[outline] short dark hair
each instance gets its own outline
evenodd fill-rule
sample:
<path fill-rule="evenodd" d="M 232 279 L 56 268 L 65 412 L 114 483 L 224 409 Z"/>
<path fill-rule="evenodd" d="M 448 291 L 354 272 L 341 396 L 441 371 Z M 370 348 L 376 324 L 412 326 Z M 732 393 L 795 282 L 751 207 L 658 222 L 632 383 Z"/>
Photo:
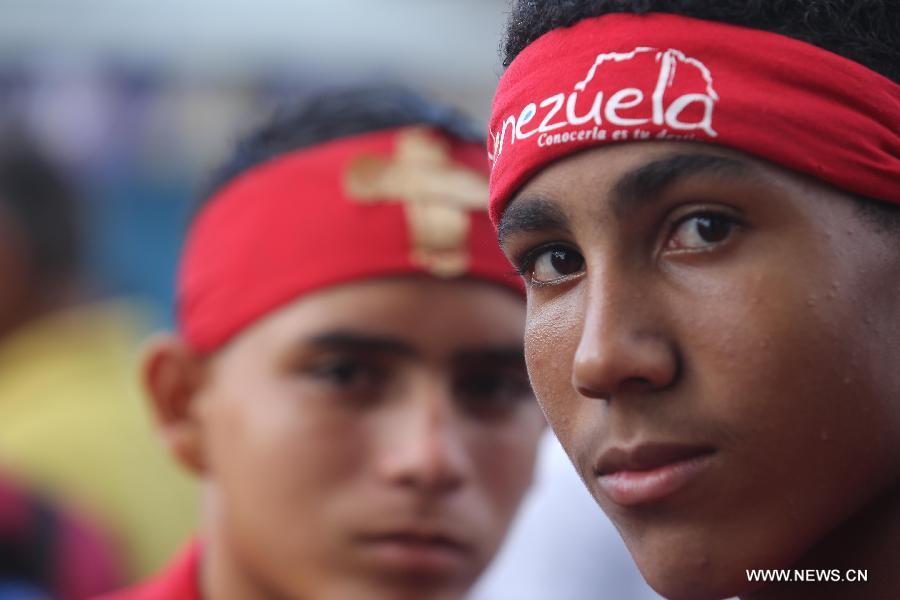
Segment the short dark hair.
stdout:
<path fill-rule="evenodd" d="M 227 182 L 256 165 L 285 153 L 349 136 L 409 125 L 428 125 L 439 129 L 456 139 L 484 144 L 484 135 L 481 128 L 469 118 L 453 107 L 427 98 L 407 88 L 395 84 L 335 89 L 319 93 L 294 106 L 280 110 L 265 124 L 239 142 L 233 155 L 215 173 L 201 203 Z"/>
<path fill-rule="evenodd" d="M 503 46 L 503 64 L 507 67 L 523 49 L 543 34 L 558 28 L 571 26 L 586 18 L 611 13 L 624 12 L 641 14 L 652 12 L 670 13 L 773 32 L 804 41 L 850 59 L 875 71 L 896 82 L 900 80 L 900 10 L 894 0 L 586 0 L 517 0 L 513 6 L 507 25 Z"/>
<path fill-rule="evenodd" d="M 36 282 L 40 284 L 68 277 L 75 273 L 79 265 L 80 231 L 77 216 L 77 196 L 76 187 L 57 165 L 53 163 L 25 138 L 17 135 L 5 139 L 0 148 L 0 203 L 24 234 L 27 251 Z"/>
<path fill-rule="evenodd" d="M 523 49 L 545 33 L 560 28 L 571 26 L 586 18 L 621 12 L 641 14 L 655 12 L 675 14 L 773 32 L 807 42 L 852 60 L 896 82 L 900 81 L 900 8 L 895 0 L 574 0 L 516 0 L 510 14 L 502 47 L 503 66 L 508 66 Z M 864 217 L 879 227 L 895 232 L 900 229 L 900 205 L 894 205 L 855 195 Z"/>

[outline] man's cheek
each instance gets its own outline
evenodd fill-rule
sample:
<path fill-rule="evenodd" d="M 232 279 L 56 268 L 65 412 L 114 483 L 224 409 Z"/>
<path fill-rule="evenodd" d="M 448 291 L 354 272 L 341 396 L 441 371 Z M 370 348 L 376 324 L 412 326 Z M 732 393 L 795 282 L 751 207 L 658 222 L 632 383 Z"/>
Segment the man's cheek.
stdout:
<path fill-rule="evenodd" d="M 533 386 L 539 394 L 548 383 L 550 387 L 565 389 L 571 388 L 571 372 L 573 358 L 579 342 L 582 329 L 581 307 L 574 305 L 563 298 L 545 302 L 538 302 L 530 297 L 525 334 L 525 350 L 526 362 Z"/>
<path fill-rule="evenodd" d="M 560 351 L 560 345 L 553 340 L 543 336 L 536 336 L 532 338 L 526 334 L 526 362 L 531 383 L 537 399 L 551 426 L 557 431 L 557 422 L 561 419 L 567 405 L 574 399 L 575 391 L 571 384 L 571 356 L 566 356 L 564 352 Z M 530 337 L 536 341 L 529 342 Z"/>

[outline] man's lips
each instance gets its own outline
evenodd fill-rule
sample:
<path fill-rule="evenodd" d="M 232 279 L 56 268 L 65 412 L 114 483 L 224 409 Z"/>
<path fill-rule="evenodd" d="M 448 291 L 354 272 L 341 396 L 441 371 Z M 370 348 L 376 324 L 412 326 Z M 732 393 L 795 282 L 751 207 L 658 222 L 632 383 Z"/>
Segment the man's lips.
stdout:
<path fill-rule="evenodd" d="M 616 503 L 623 506 L 632 506 L 650 503 L 661 500 L 673 494 L 685 486 L 709 466 L 715 451 L 711 446 L 674 443 L 646 443 L 631 447 L 613 447 L 603 452 L 594 470 L 595 476 L 602 490 Z"/>
<path fill-rule="evenodd" d="M 458 537 L 448 532 L 403 528 L 361 535 L 359 540 L 364 551 L 381 569 L 411 573 L 438 575 L 451 574 L 463 567 L 471 560 L 472 548 Z"/>

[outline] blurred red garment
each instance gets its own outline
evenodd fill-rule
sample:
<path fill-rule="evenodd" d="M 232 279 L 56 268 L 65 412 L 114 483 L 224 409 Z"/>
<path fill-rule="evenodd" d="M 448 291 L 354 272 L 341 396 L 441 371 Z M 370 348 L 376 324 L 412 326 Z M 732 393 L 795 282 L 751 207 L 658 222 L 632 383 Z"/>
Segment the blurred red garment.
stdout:
<path fill-rule="evenodd" d="M 97 599 L 103 600 L 201 600 L 199 577 L 200 544 L 192 541 L 162 573 L 144 583 Z"/>
<path fill-rule="evenodd" d="M 13 586 L 30 590 L 38 597 L 46 596 L 58 600 L 83 600 L 115 588 L 124 580 L 114 547 L 98 530 L 40 496 L 19 488 L 3 477 L 0 481 L 0 586 Z"/>

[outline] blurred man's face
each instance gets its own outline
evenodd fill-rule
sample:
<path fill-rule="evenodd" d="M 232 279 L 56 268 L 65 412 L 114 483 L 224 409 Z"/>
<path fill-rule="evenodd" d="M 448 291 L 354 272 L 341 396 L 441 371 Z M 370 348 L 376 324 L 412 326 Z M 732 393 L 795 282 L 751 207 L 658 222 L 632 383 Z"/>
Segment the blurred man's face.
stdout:
<path fill-rule="evenodd" d="M 550 423 L 597 502 L 615 522 L 647 580 L 669 598 L 718 598 L 744 592 L 750 587 L 744 569 L 790 566 L 834 530 L 897 488 L 900 459 L 900 244 L 865 221 L 852 201 L 820 186 L 739 154 L 691 144 L 666 142 L 611 146 L 581 153 L 547 166 L 520 191 L 503 216 L 500 234 L 505 251 L 529 281 L 525 355 L 534 388 Z"/>
<path fill-rule="evenodd" d="M 247 329 L 211 359 L 206 382 L 193 403 L 203 432 L 202 444 L 212 496 L 212 516 L 224 561 L 273 597 L 299 597 L 319 600 L 438 599 L 460 598 L 492 557 L 530 480 L 543 417 L 529 390 L 522 351 L 525 304 L 510 292 L 490 284 L 410 278 L 352 283 L 305 296 Z"/>

